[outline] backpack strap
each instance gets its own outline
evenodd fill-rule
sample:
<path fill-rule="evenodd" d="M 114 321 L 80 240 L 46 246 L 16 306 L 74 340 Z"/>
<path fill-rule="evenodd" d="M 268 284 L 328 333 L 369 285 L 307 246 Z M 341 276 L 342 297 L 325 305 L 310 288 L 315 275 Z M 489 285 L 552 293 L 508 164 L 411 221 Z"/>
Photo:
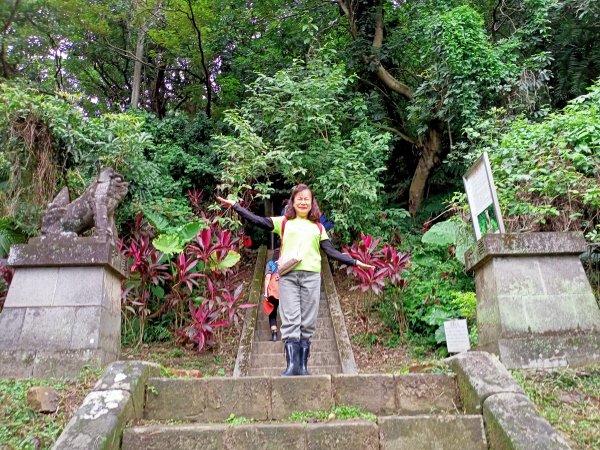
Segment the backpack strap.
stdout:
<path fill-rule="evenodd" d="M 281 244 L 283 243 L 283 239 L 285 227 L 286 224 L 288 219 L 284 215 L 282 222 L 281 230 L 281 234 L 280 241 L 281 239 Z"/>

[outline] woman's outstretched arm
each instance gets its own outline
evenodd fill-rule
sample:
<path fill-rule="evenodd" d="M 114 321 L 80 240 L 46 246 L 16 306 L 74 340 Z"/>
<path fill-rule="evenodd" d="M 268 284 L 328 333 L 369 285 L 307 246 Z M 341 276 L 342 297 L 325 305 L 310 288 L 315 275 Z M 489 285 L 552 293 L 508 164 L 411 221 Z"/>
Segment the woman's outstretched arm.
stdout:
<path fill-rule="evenodd" d="M 320 248 L 330 257 L 344 264 L 351 266 L 357 266 L 357 261 L 348 255 L 341 252 L 335 248 L 329 239 L 325 239 L 320 241 Z"/>
<path fill-rule="evenodd" d="M 375 266 L 368 264 L 364 263 L 359 260 L 354 259 L 348 255 L 340 252 L 332 245 L 329 239 L 325 239 L 320 241 L 320 248 L 330 257 L 337 260 L 342 263 L 351 266 L 356 266 L 360 267 L 364 269 L 375 269 Z"/>
<path fill-rule="evenodd" d="M 262 217 L 255 214 L 240 205 L 240 204 L 230 200 L 217 196 L 217 200 L 221 203 L 222 206 L 231 207 L 244 219 L 258 226 L 266 229 L 270 231 L 274 230 L 274 225 L 272 219 L 267 217 Z"/>

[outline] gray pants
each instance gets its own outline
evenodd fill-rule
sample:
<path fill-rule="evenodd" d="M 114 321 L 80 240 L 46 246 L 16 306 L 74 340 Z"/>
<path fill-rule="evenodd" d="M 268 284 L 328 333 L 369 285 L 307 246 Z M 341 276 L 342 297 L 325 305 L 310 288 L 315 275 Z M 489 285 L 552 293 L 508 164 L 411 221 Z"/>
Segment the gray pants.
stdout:
<path fill-rule="evenodd" d="M 282 340 L 303 338 L 310 339 L 315 332 L 318 312 L 319 307 L 321 274 L 319 272 L 299 271 L 292 271 L 287 274 L 280 277 L 279 284 L 279 292 L 280 298 L 279 307 L 279 311 L 282 323 L 281 328 Z"/>

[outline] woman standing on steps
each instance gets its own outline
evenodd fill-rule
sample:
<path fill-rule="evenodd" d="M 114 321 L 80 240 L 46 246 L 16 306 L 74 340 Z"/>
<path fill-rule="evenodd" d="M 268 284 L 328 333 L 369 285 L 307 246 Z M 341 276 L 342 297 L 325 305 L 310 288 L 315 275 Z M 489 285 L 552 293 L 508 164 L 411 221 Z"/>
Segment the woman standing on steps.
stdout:
<path fill-rule="evenodd" d="M 216 198 L 223 206 L 232 207 L 243 218 L 261 227 L 274 232 L 281 237 L 280 271 L 283 267 L 283 262 L 294 256 L 301 261 L 290 272 L 280 275 L 279 286 L 280 305 L 279 310 L 282 322 L 280 330 L 285 349 L 287 366 L 282 375 L 309 375 L 307 367 L 310 350 L 310 340 L 315 332 L 320 298 L 321 264 L 320 248 L 330 257 L 350 266 L 357 266 L 367 269 L 374 268 L 336 250 L 331 243 L 323 227 L 318 224 L 321 214 L 318 204 L 309 187 L 302 183 L 293 188 L 289 202 L 286 206 L 284 216 L 274 217 L 259 217 L 233 201 L 220 197 Z"/>

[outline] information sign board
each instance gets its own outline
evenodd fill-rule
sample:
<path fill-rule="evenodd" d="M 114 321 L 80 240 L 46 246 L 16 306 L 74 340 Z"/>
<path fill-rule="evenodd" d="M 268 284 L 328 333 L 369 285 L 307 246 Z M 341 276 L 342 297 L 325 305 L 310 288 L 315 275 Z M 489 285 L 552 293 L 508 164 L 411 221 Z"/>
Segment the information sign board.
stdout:
<path fill-rule="evenodd" d="M 491 233 L 504 233 L 505 230 L 494 184 L 488 156 L 485 151 L 463 177 L 464 183 L 473 223 L 476 239 L 479 240 L 484 234 Z"/>

